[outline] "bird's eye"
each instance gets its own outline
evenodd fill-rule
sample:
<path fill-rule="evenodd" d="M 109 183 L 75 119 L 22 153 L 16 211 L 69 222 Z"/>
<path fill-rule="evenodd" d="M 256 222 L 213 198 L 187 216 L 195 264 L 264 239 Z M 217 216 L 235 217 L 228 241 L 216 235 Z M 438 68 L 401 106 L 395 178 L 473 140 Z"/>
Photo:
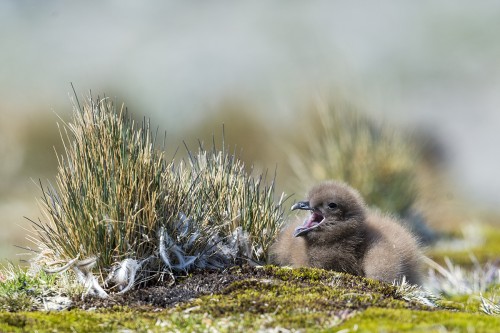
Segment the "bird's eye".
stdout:
<path fill-rule="evenodd" d="M 338 205 L 335 203 L 329 203 L 328 206 L 330 209 L 334 209 L 337 208 Z"/>

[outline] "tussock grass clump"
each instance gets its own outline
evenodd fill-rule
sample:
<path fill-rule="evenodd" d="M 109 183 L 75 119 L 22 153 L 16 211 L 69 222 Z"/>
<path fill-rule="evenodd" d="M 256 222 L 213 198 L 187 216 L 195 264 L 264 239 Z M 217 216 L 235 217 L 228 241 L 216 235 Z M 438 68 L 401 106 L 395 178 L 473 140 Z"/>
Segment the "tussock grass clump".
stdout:
<path fill-rule="evenodd" d="M 266 175 L 261 175 L 257 178 L 249 177 L 242 162 L 227 152 L 223 145 L 222 151 L 217 151 L 214 143 L 212 149 L 208 151 L 201 146 L 196 156 L 190 155 L 190 165 L 192 172 L 192 177 L 199 180 L 193 190 L 195 198 L 202 199 L 202 211 L 209 212 L 207 216 L 209 225 L 217 225 L 221 227 L 221 233 L 225 235 L 231 235 L 229 243 L 220 248 L 224 252 L 230 251 L 232 257 L 241 257 L 267 263 L 269 249 L 280 230 L 283 219 L 283 211 L 282 204 L 285 199 L 283 193 L 276 205 L 274 195 L 274 182 L 270 185 L 265 185 Z"/>
<path fill-rule="evenodd" d="M 291 167 L 299 185 L 297 189 L 305 191 L 304 186 L 330 179 L 342 180 L 359 190 L 369 205 L 375 206 L 383 210 L 403 215 L 407 213 L 414 203 L 417 197 L 417 190 L 415 182 L 417 158 L 417 149 L 392 128 L 379 122 L 375 121 L 364 115 L 351 105 L 329 104 L 318 101 L 310 115 L 311 122 L 302 128 L 301 132 L 304 143 L 303 147 L 295 150 L 295 154 L 291 154 Z"/>
<path fill-rule="evenodd" d="M 123 107 L 119 110 L 109 99 L 90 99 L 83 107 L 76 102 L 73 121 L 62 128 L 65 156 L 60 156 L 56 186 L 41 186 L 43 193 L 41 203 L 44 219 L 34 223 L 37 235 L 33 240 L 42 251 L 37 261 L 46 264 L 45 269 L 50 272 L 63 271 L 71 267 L 79 279 L 93 291 L 104 297 L 111 288 L 124 292 L 142 280 L 160 281 L 195 268 L 223 268 L 244 260 L 261 263 L 266 262 L 268 248 L 280 229 L 283 219 L 282 199 L 275 203 L 274 183 L 266 185 L 264 176 L 254 178 L 245 171 L 243 163 L 224 149 L 207 151 L 201 145 L 197 154 L 189 153 L 189 161 L 177 163 L 172 159 L 167 159 L 163 151 L 157 149 L 156 135 L 152 133 L 149 122 L 144 121 L 139 127 L 129 118 Z M 55 270 L 46 266 L 48 262 L 62 260 L 65 264 Z"/>

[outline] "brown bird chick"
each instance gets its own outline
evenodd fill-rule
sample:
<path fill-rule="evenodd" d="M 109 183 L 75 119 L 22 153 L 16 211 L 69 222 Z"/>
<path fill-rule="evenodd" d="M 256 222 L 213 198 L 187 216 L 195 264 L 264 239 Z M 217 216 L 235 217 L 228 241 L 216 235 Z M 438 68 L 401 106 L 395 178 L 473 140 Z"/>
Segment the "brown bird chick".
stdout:
<path fill-rule="evenodd" d="M 421 271 L 421 260 L 422 256 L 416 240 L 405 228 L 392 218 L 367 208 L 362 198 L 358 192 L 344 183 L 332 181 L 319 184 L 309 191 L 308 201 L 297 202 L 291 209 L 311 210 L 311 214 L 301 226 L 294 222 L 291 226 L 296 228 L 293 233 L 287 227 L 280 235 L 272 250 L 272 254 L 277 264 L 298 267 L 305 266 L 322 268 L 380 280 L 388 282 L 400 281 L 404 278 L 412 284 L 420 284 L 422 276 Z"/>

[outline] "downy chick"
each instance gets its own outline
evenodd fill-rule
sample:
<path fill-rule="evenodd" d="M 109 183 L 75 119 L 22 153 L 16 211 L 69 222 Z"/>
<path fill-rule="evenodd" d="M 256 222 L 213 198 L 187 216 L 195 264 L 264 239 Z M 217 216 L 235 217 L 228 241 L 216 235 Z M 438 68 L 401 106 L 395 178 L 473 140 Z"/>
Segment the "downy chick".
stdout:
<path fill-rule="evenodd" d="M 356 190 L 341 182 L 329 181 L 315 186 L 309 192 L 307 201 L 298 202 L 292 206 L 292 210 L 298 209 L 311 211 L 311 215 L 300 225 L 296 222 L 292 224 L 282 232 L 272 250 L 274 259 L 277 264 L 298 267 L 305 266 L 322 268 L 380 280 L 388 282 L 401 281 L 404 276 L 409 283 L 420 284 L 422 279 L 421 266 L 422 255 L 415 237 L 396 220 L 377 211 L 367 209 L 363 199 Z M 294 229 L 292 233 L 290 226 Z"/>

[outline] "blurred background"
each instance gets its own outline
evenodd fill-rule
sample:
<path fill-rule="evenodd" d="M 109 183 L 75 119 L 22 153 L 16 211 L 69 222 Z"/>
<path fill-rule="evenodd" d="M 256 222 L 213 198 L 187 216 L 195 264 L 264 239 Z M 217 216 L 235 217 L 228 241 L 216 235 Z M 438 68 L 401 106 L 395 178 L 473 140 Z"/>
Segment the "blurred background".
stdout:
<path fill-rule="evenodd" d="M 472 206 L 493 212 L 500 206 L 500 42 L 500 1 L 407 1 L 385 0 L 364 3 L 317 1 L 254 1 L 242 2 L 222 1 L 209 3 L 198 1 L 89 1 L 77 3 L 3 0 L 0 4 L 0 257 L 17 261 L 15 244 L 28 246 L 23 228 L 31 228 L 23 216 L 35 219 L 42 216 L 35 201 L 42 194 L 35 183 L 54 179 L 57 169 L 56 151 L 63 152 L 56 122 L 69 119 L 72 111 L 72 82 L 81 101 L 91 90 L 94 97 L 105 95 L 125 104 L 134 116 L 151 118 L 153 126 L 167 132 L 168 148 L 171 154 L 185 142 L 195 149 L 197 138 L 210 143 L 213 133 L 219 138 L 225 123 L 226 143 L 235 148 L 245 162 L 261 170 L 277 171 L 278 191 L 294 191 L 286 148 L 290 144 L 300 147 L 302 136 L 307 134 L 301 123 L 309 121 L 311 106 L 319 100 L 352 104 L 373 118 L 382 120 L 420 138 L 449 186 L 442 192 L 443 200 L 461 198 L 459 210 Z M 440 184 L 428 180 L 427 189 L 439 191 Z"/>

